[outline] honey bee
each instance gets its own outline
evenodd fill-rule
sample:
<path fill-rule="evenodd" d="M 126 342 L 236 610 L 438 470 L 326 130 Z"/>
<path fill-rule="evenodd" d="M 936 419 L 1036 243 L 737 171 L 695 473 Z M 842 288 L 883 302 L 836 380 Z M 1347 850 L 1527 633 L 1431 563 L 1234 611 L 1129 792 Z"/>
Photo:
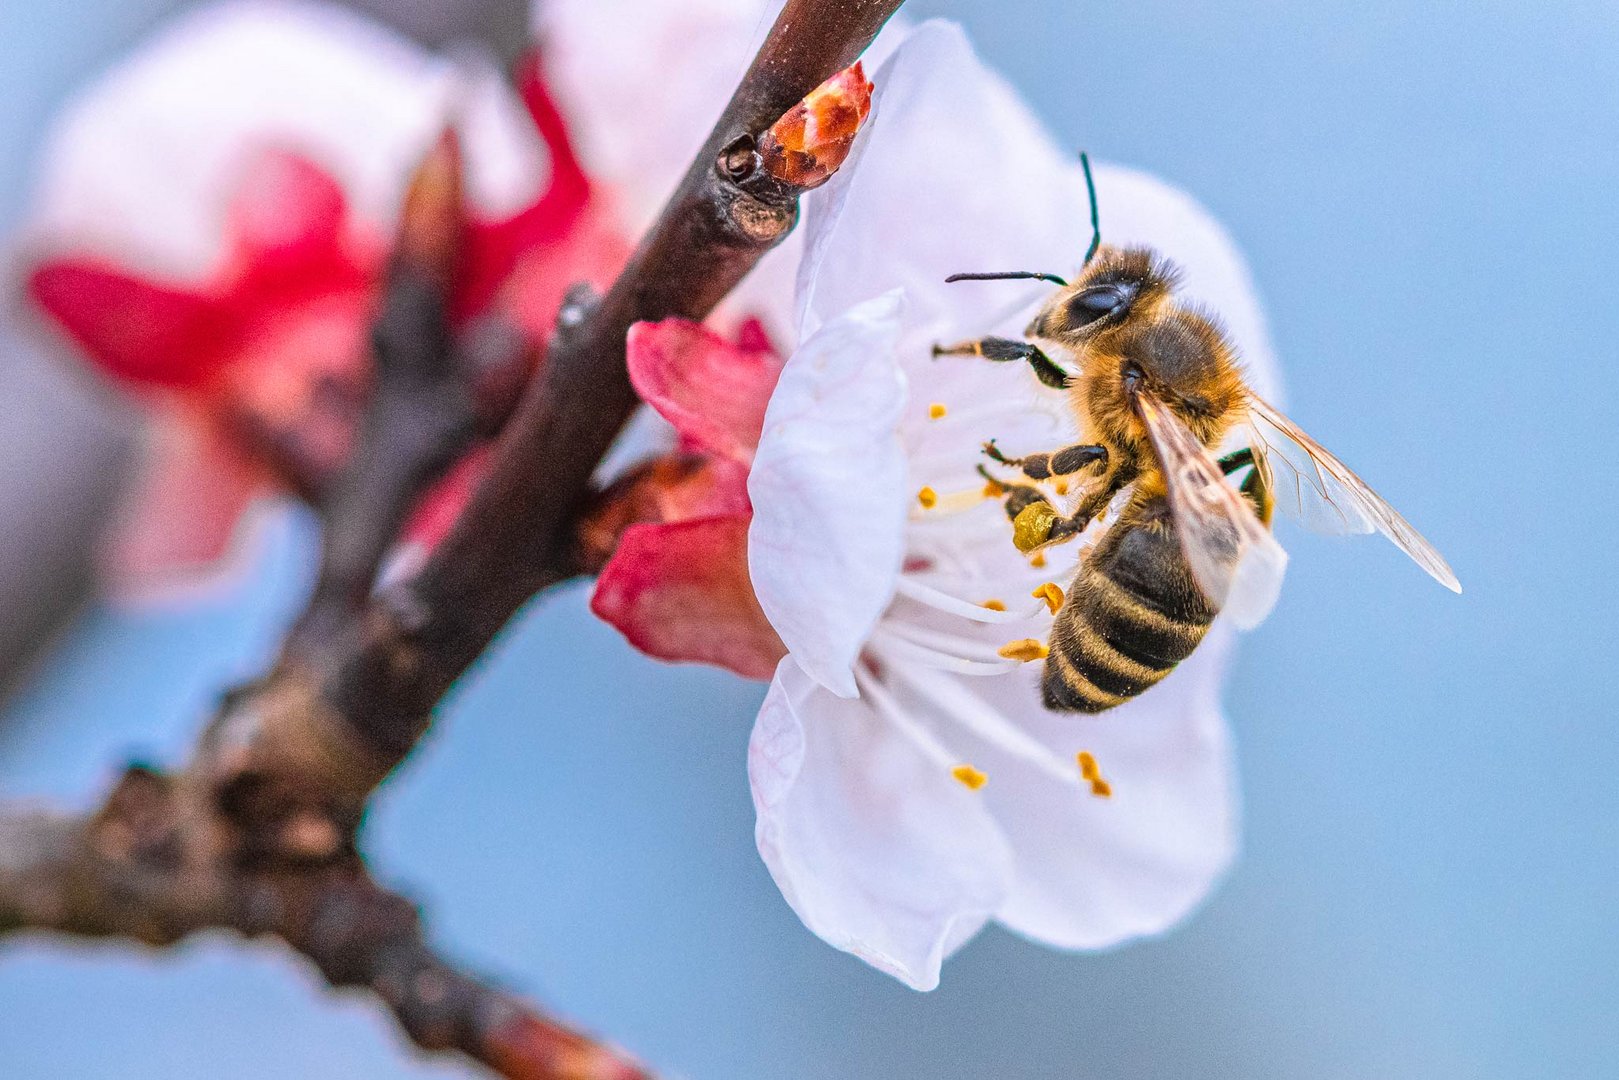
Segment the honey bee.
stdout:
<path fill-rule="evenodd" d="M 1064 392 L 1089 442 L 1010 458 L 991 441 L 983 449 L 994 462 L 1034 481 L 1086 481 L 1072 509 L 1064 514 L 1037 486 L 987 475 L 1013 523 L 1013 542 L 1026 553 L 1077 537 L 1127 490 L 1116 515 L 1084 559 L 1052 626 L 1043 676 L 1043 700 L 1051 709 L 1099 714 L 1154 686 L 1199 645 L 1217 613 L 1246 628 L 1261 622 L 1276 600 L 1287 558 L 1269 530 L 1273 507 L 1281 504 L 1327 532 L 1381 532 L 1445 587 L 1460 593 L 1458 579 L 1434 547 L 1353 472 L 1247 386 L 1228 340 L 1212 317 L 1175 301 L 1176 268 L 1150 250 L 1101 247 L 1094 241 L 1081 275 L 1071 285 L 1048 273 L 960 274 L 949 279 L 1037 278 L 1061 285 L 1030 322 L 1024 337 L 1057 346 L 1078 364 L 1072 376 L 1035 343 L 993 337 L 935 348 L 934 353 L 1029 363 L 1042 383 Z M 1247 445 L 1216 460 L 1213 452 L 1244 427 Z M 1239 488 L 1227 480 L 1246 470 Z"/>

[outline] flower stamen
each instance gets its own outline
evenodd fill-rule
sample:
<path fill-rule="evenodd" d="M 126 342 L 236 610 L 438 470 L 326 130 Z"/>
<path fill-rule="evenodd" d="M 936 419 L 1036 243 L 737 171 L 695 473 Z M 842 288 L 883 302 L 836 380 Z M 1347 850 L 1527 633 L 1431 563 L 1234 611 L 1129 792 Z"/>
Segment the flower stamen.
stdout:
<path fill-rule="evenodd" d="M 924 486 L 917 492 L 917 500 L 924 509 L 930 509 L 934 508 L 938 501 L 938 496 L 936 491 L 930 486 Z"/>
<path fill-rule="evenodd" d="M 1077 755 L 1077 762 L 1083 779 L 1089 783 L 1093 795 L 1100 798 L 1110 798 L 1112 794 L 1112 788 L 1110 783 L 1102 777 L 1098 763 L 1094 755 L 1088 751 L 1080 751 Z"/>
<path fill-rule="evenodd" d="M 1025 638 L 1009 642 L 996 651 L 1004 658 L 1022 663 L 1045 659 L 1050 654 L 1047 646 L 1036 638 Z"/>
<path fill-rule="evenodd" d="M 987 775 L 970 764 L 962 764 L 952 768 L 951 775 L 970 790 L 976 791 L 982 788 L 987 782 Z"/>
<path fill-rule="evenodd" d="M 1045 582 L 1036 588 L 1031 594 L 1035 599 L 1044 600 L 1048 607 L 1050 614 L 1055 615 L 1059 610 L 1064 602 L 1065 598 L 1063 590 L 1053 582 Z"/>
<path fill-rule="evenodd" d="M 948 411 L 946 406 L 941 403 L 934 403 L 929 406 L 929 418 L 935 420 L 941 419 L 946 416 Z"/>
<path fill-rule="evenodd" d="M 896 587 L 898 594 L 945 614 L 980 623 L 1007 623 L 1032 617 L 1038 610 L 1009 611 L 1003 601 L 992 600 L 981 603 L 965 600 L 926 584 L 911 575 L 902 575 Z"/>

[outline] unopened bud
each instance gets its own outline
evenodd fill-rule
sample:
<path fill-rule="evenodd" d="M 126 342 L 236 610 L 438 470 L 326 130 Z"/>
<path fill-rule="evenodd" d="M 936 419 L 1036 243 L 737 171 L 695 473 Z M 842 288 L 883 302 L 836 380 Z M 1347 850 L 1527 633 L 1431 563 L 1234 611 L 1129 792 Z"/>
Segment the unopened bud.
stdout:
<path fill-rule="evenodd" d="M 459 138 L 453 125 L 447 125 L 414 173 L 405 195 L 400 224 L 398 258 L 407 263 L 446 282 L 452 278 L 461 254 L 465 230 L 462 153 Z"/>
<path fill-rule="evenodd" d="M 859 61 L 820 85 L 786 113 L 759 138 L 757 149 L 765 171 L 778 180 L 807 190 L 827 181 L 846 159 L 860 127 L 869 114 L 873 84 L 867 81 Z"/>

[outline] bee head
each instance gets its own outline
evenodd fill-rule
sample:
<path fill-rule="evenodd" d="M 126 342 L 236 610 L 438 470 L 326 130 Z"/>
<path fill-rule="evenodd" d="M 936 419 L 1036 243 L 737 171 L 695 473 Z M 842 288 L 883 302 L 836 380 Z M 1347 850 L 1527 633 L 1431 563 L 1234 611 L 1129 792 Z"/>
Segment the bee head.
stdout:
<path fill-rule="evenodd" d="M 1028 336 L 1054 341 L 1076 351 L 1100 337 L 1130 322 L 1133 316 L 1149 315 L 1166 301 L 1174 285 L 1177 271 L 1145 249 L 1119 249 L 1101 246 L 1076 281 L 1057 292 L 1038 313 L 1025 332 Z"/>

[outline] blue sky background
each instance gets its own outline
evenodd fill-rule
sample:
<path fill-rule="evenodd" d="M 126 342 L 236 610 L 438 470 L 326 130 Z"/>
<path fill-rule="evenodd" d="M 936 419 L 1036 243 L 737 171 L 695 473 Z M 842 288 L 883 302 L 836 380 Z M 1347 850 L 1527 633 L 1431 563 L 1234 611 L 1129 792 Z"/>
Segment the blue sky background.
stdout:
<path fill-rule="evenodd" d="M 1380 541 L 1337 541 L 1285 532 L 1294 561 L 1278 613 L 1244 644 L 1229 694 L 1245 794 L 1245 855 L 1205 910 L 1169 938 L 1100 956 L 1060 956 L 991 930 L 947 966 L 941 990 L 920 996 L 819 943 L 790 914 L 753 851 L 743 752 L 760 689 L 713 672 L 659 667 L 634 655 L 567 590 L 524 617 L 459 694 L 437 732 L 382 798 L 368 835 L 381 867 L 427 902 L 440 935 L 461 955 L 631 1046 L 670 1075 L 697 1080 L 1160 1077 L 1343 1080 L 1611 1076 L 1619 1035 L 1619 732 L 1616 685 L 1613 450 L 1619 305 L 1619 10 L 1605 3 L 1485 4 L 1056 4 L 1027 0 L 915 0 L 913 13 L 957 16 L 1071 145 L 1157 172 L 1200 195 L 1250 255 L 1289 381 L 1290 411 L 1408 513 L 1452 560 L 1468 591 L 1451 597 Z M 412 1057 L 382 1017 L 359 998 L 334 1004 L 307 971 L 275 950 L 209 939 L 167 954 L 22 942 L 0 949 L 0 1073 L 26 1078 L 391 1078 L 465 1075 Z M 185 746 L 218 687 L 260 665 L 300 591 L 313 540 L 306 522 L 278 531 L 251 591 L 188 612 L 87 615 L 37 674 L 0 731 L 0 790 L 87 801 L 122 751 L 167 756 Z M 0 214 L 12 211 L 45 108 L 81 73 L 163 4 L 93 1 L 33 7 L 0 42 Z"/>

